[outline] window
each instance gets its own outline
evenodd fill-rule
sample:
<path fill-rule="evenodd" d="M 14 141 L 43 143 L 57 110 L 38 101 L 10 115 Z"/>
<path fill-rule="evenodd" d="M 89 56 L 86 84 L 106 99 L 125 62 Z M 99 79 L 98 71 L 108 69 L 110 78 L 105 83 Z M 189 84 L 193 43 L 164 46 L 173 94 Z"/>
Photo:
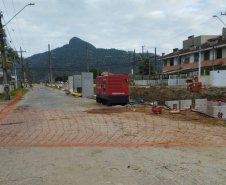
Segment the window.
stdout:
<path fill-rule="evenodd" d="M 216 55 L 216 57 L 217 59 L 222 58 L 222 48 L 220 48 L 216 50 L 217 57 Z"/>
<path fill-rule="evenodd" d="M 173 66 L 174 64 L 174 58 L 171 58 L 170 61 L 170 66 Z"/>
<path fill-rule="evenodd" d="M 199 60 L 199 53 L 195 53 L 194 56 L 194 62 L 198 62 Z"/>
<path fill-rule="evenodd" d="M 184 63 L 190 63 L 190 56 L 188 55 L 186 55 L 184 59 Z"/>
<path fill-rule="evenodd" d="M 179 65 L 181 65 L 182 61 L 182 59 L 180 55 L 179 57 Z"/>
<path fill-rule="evenodd" d="M 168 66 L 167 65 L 167 60 L 164 60 L 164 67 Z"/>
<path fill-rule="evenodd" d="M 205 51 L 204 54 L 204 61 L 210 60 L 210 51 Z"/>

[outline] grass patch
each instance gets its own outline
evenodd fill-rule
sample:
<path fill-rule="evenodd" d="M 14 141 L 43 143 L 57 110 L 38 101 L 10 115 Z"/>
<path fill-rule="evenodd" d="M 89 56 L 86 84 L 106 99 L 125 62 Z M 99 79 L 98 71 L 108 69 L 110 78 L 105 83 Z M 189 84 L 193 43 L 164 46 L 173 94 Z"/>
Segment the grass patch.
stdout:
<path fill-rule="evenodd" d="M 5 94 L 4 93 L 0 93 L 0 99 L 4 98 L 5 96 Z"/>
<path fill-rule="evenodd" d="M 19 93 L 21 89 L 16 89 L 10 92 L 10 96 L 14 96 L 18 94 L 19 94 Z M 27 89 L 22 89 L 22 95 L 24 95 L 28 92 L 30 91 Z M 3 99 L 5 97 L 5 93 L 0 93 L 0 99 Z"/>
<path fill-rule="evenodd" d="M 47 87 L 60 90 L 63 88 L 61 87 L 58 88 L 55 84 L 55 86 L 51 86 L 47 85 Z"/>

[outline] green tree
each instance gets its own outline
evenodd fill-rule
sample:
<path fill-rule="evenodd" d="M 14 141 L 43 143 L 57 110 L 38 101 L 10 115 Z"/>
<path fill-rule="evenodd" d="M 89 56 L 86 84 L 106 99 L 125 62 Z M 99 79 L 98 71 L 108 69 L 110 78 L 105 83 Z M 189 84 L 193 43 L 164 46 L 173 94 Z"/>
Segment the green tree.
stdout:
<path fill-rule="evenodd" d="M 68 80 L 68 76 L 59 76 L 55 78 L 55 82 L 60 81 L 66 82 Z"/>
<path fill-rule="evenodd" d="M 90 69 L 89 72 L 92 72 L 94 76 L 94 79 L 96 79 L 97 75 L 97 69 Z M 99 70 L 98 71 L 100 76 L 102 72 Z"/>
<path fill-rule="evenodd" d="M 149 59 L 152 60 L 149 58 L 144 58 L 140 63 L 138 67 L 138 75 L 142 75 L 142 71 L 144 71 L 144 75 L 149 75 Z M 150 75 L 156 74 L 156 71 L 154 66 L 152 62 L 150 60 Z"/>
<path fill-rule="evenodd" d="M 18 63 L 19 63 L 19 56 L 17 52 L 18 51 L 13 50 L 10 46 L 6 46 L 5 49 L 6 53 L 6 57 L 7 61 L 9 61 L 13 62 L 14 60 L 15 57 L 15 62 Z"/>

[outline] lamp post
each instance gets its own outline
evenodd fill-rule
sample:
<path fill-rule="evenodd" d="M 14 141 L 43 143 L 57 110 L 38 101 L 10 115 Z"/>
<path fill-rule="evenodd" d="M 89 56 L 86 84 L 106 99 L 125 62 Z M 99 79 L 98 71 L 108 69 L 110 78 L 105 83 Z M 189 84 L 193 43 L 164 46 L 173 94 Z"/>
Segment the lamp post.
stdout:
<path fill-rule="evenodd" d="M 7 22 L 6 23 L 5 25 L 2 25 L 2 19 L 3 15 L 1 11 L 0 14 L 0 38 L 1 52 L 2 64 L 3 72 L 4 84 L 5 100 L 10 100 L 10 85 L 8 81 L 7 68 L 5 53 L 5 49 L 4 47 L 5 43 L 4 39 L 5 35 L 3 28 L 15 17 L 24 9 L 28 6 L 33 5 L 35 4 L 31 3 L 29 4 L 24 7 L 16 14 Z"/>
<path fill-rule="evenodd" d="M 225 27 L 226 25 L 217 15 L 213 15 L 213 17 L 215 17 L 219 19 L 224 25 Z"/>
<path fill-rule="evenodd" d="M 14 18 L 28 6 L 36 5 L 34 3 L 30 3 L 25 6 L 17 13 L 7 22 L 5 24 L 3 27 L 4 27 Z"/>

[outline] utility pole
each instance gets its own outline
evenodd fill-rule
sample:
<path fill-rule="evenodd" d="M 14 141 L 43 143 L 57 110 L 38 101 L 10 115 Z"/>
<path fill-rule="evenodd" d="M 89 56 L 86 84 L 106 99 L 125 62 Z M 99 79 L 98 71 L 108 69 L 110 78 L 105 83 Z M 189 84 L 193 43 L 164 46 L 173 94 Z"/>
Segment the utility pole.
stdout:
<path fill-rule="evenodd" d="M 86 60 L 87 72 L 89 72 L 89 68 L 88 55 L 88 47 L 86 45 Z"/>
<path fill-rule="evenodd" d="M 147 56 L 149 64 L 149 81 L 150 79 L 150 74 L 151 76 L 150 71 L 150 58 L 148 56 L 148 49 L 147 52 Z"/>
<path fill-rule="evenodd" d="M 144 80 L 144 63 L 143 58 L 144 58 L 143 54 L 144 46 L 142 46 L 142 59 L 141 63 L 142 67 L 142 80 Z"/>
<path fill-rule="evenodd" d="M 97 57 L 97 76 L 99 76 L 99 59 Z"/>
<path fill-rule="evenodd" d="M 214 71 L 214 63 L 215 53 L 215 49 L 213 45 L 213 47 L 212 60 L 212 71 Z"/>
<path fill-rule="evenodd" d="M 52 74 L 51 61 L 51 55 L 50 44 L 48 44 L 49 56 L 49 72 L 50 76 L 49 76 L 51 87 L 52 85 Z"/>
<path fill-rule="evenodd" d="M 21 85 L 22 84 L 24 83 L 25 85 L 25 81 L 24 70 L 23 58 L 22 53 L 27 51 L 23 51 L 21 47 L 20 46 L 20 51 L 17 52 L 20 52 L 21 56 L 20 59 L 22 70 L 21 69 L 22 76 L 21 74 L 22 81 Z"/>
<path fill-rule="evenodd" d="M 1 53 L 2 64 L 3 72 L 4 84 L 5 100 L 10 100 L 10 86 L 8 80 L 7 70 L 7 66 L 5 54 L 5 50 L 4 45 L 5 47 L 4 40 L 4 32 L 2 22 L 2 18 L 3 16 L 1 11 L 0 13 L 0 37 Z"/>
<path fill-rule="evenodd" d="M 135 50 L 134 48 L 133 61 L 133 85 L 135 85 Z"/>
<path fill-rule="evenodd" d="M 14 67 L 15 73 L 14 71 L 15 79 L 15 89 L 17 89 L 17 75 L 16 68 L 16 64 L 15 55 L 14 58 Z"/>
<path fill-rule="evenodd" d="M 155 49 L 155 68 L 157 74 L 157 67 L 156 54 L 156 46 Z"/>
<path fill-rule="evenodd" d="M 128 76 L 130 73 L 130 67 L 131 57 L 131 53 L 129 53 L 129 59 L 128 72 Z"/>
<path fill-rule="evenodd" d="M 177 84 L 179 87 L 179 49 L 177 55 L 178 55 L 177 64 L 178 69 L 177 70 Z"/>

